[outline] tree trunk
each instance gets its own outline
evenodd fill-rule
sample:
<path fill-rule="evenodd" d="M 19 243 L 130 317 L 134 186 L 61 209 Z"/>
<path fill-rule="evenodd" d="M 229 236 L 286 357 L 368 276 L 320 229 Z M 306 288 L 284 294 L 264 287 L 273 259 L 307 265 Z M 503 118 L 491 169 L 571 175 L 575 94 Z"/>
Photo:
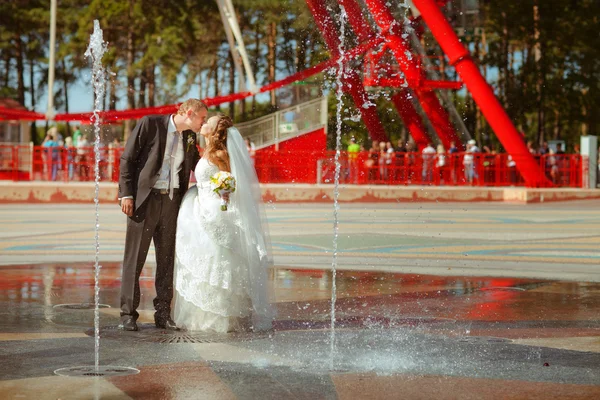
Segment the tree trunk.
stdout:
<path fill-rule="evenodd" d="M 148 70 L 144 69 L 141 74 L 140 78 L 140 82 L 138 96 L 138 101 L 137 105 L 140 109 L 146 107 L 146 90 L 148 79 Z"/>
<path fill-rule="evenodd" d="M 23 43 L 21 39 L 21 36 L 18 32 L 15 36 L 15 47 L 16 51 L 17 71 L 17 79 L 18 83 L 17 92 L 17 101 L 23 106 L 25 106 L 25 96 L 24 73 L 24 69 L 23 56 L 24 58 L 23 49 Z"/>
<path fill-rule="evenodd" d="M 298 72 L 306 69 L 306 55 L 307 35 L 304 35 L 300 43 L 296 47 L 295 68 L 294 72 Z M 294 91 L 295 97 L 295 103 L 299 103 L 302 101 L 301 97 L 300 88 L 297 84 Z"/>
<path fill-rule="evenodd" d="M 133 13 L 134 0 L 129 0 L 129 18 L 130 22 L 127 34 L 126 64 L 127 84 L 127 109 L 135 109 L 135 84 L 134 57 L 135 57 L 134 50 Z M 124 139 L 126 142 L 132 129 L 132 120 L 125 120 Z"/>
<path fill-rule="evenodd" d="M 206 82 L 206 84 L 204 87 L 204 93 L 203 98 L 209 98 L 210 84 L 212 77 L 212 70 L 210 69 L 208 69 L 205 74 L 205 78 L 204 82 Z"/>
<path fill-rule="evenodd" d="M 224 89 L 226 80 L 227 60 L 224 58 L 218 57 L 218 61 L 217 68 L 220 72 L 219 77 L 219 96 L 224 95 Z"/>
<path fill-rule="evenodd" d="M 309 37 L 310 41 L 310 47 L 308 60 L 307 65 L 310 66 L 312 65 L 313 57 L 315 53 L 316 43 L 317 45 L 317 39 L 314 37 Z"/>
<path fill-rule="evenodd" d="M 597 112 L 591 112 L 591 102 L 585 102 L 585 104 L 589 104 L 588 107 L 589 112 L 587 113 L 588 117 L 585 121 L 584 119 L 583 125 L 588 126 L 590 128 L 586 130 L 586 134 L 594 135 L 598 136 L 598 121 L 599 117 Z M 589 91 L 586 96 L 591 96 Z"/>
<path fill-rule="evenodd" d="M 235 66 L 233 57 L 230 52 L 229 55 L 229 80 L 230 94 L 235 94 L 236 90 L 235 83 Z M 235 101 L 234 103 L 233 101 L 229 103 L 229 115 L 232 120 L 235 118 Z"/>
<path fill-rule="evenodd" d="M 247 120 L 247 105 L 246 98 L 242 98 L 240 102 L 241 106 L 241 121 L 244 122 Z"/>
<path fill-rule="evenodd" d="M 253 63 L 253 70 L 256 77 L 258 75 L 258 71 L 260 55 L 260 25 L 258 21 L 255 25 L 255 32 L 254 30 L 255 38 L 254 36 L 255 42 L 255 47 Z M 256 95 L 252 97 L 252 101 L 251 106 L 252 116 L 255 117 L 256 103 Z"/>
<path fill-rule="evenodd" d="M 472 107 L 474 118 L 474 130 L 470 130 L 475 133 L 475 139 L 481 146 L 481 119 L 482 117 L 479 108 L 472 97 L 473 96 L 469 96 L 470 103 L 470 107 Z M 474 47 L 474 58 L 477 62 L 478 65 L 481 64 L 480 46 L 476 44 Z"/>
<path fill-rule="evenodd" d="M 60 66 L 62 70 L 63 80 L 62 78 L 64 97 L 64 105 L 65 113 L 69 113 L 68 89 L 68 84 L 66 67 L 65 60 L 61 58 L 60 62 Z"/>
<path fill-rule="evenodd" d="M 108 108 L 111 110 L 115 110 L 116 108 L 117 99 L 117 95 L 116 91 L 118 79 L 117 75 L 115 73 L 115 76 L 113 76 L 108 80 L 109 84 L 110 92 L 109 103 Z"/>
<path fill-rule="evenodd" d="M 10 64 L 11 66 L 11 56 L 9 51 L 5 50 L 4 53 L 5 68 L 4 81 L 4 87 L 8 87 L 9 85 L 9 81 L 11 69 Z"/>
<path fill-rule="evenodd" d="M 555 115 L 554 122 L 553 137 L 555 141 L 556 140 L 560 139 L 561 134 L 560 113 L 558 109 L 554 109 L 554 117 Z"/>
<path fill-rule="evenodd" d="M 200 70 L 198 73 L 198 86 L 199 88 L 198 93 L 198 97 L 199 99 L 203 99 L 204 82 L 203 77 L 203 70 Z"/>
<path fill-rule="evenodd" d="M 64 99 L 64 103 L 65 113 L 69 114 L 69 109 L 68 86 L 68 81 L 66 68 L 66 64 L 64 59 L 65 58 L 61 59 L 60 64 L 62 69 L 63 81 L 62 79 L 63 85 Z M 66 124 L 66 136 L 71 136 L 70 125 Z"/>
<path fill-rule="evenodd" d="M 115 110 L 113 102 L 114 96 L 114 91 L 115 91 L 113 79 L 108 79 L 107 82 L 107 88 L 106 97 L 108 97 L 108 110 Z"/>
<path fill-rule="evenodd" d="M 544 74 L 542 46 L 540 38 L 540 23 L 539 0 L 534 0 L 533 10 L 534 30 L 534 56 L 537 72 L 536 88 L 537 96 L 537 101 L 536 101 L 538 110 L 537 114 L 538 118 L 538 129 L 537 140 L 538 144 L 542 144 L 545 140 L 545 133 L 544 126 L 545 122 L 544 113 Z"/>
<path fill-rule="evenodd" d="M 501 15 L 502 15 L 503 24 L 502 29 L 502 63 L 500 77 L 500 90 L 502 102 L 505 109 L 505 111 L 508 107 L 508 81 L 509 71 L 508 73 L 509 65 L 509 39 L 508 20 L 507 13 L 503 11 Z"/>
<path fill-rule="evenodd" d="M 29 67 L 30 89 L 30 94 L 31 98 L 30 102 L 31 106 L 31 110 L 35 110 L 36 103 L 35 90 L 35 86 L 34 76 L 35 78 L 34 61 L 32 56 L 29 60 Z M 37 132 L 36 121 L 32 121 L 30 128 L 30 140 L 36 145 L 40 144 L 37 137 Z"/>
<path fill-rule="evenodd" d="M 277 26 L 275 22 L 271 22 L 269 26 L 268 31 L 268 82 L 271 83 L 275 82 L 276 68 L 276 44 Z M 275 89 L 270 92 L 270 101 L 272 112 L 277 108 L 277 101 Z"/>
<path fill-rule="evenodd" d="M 515 55 L 516 51 L 515 46 L 511 45 L 509 47 L 508 59 L 507 78 L 507 111 L 509 111 L 509 115 L 512 119 L 515 114 L 514 104 L 511 103 L 514 84 L 514 78 L 516 74 L 514 69 Z"/>
<path fill-rule="evenodd" d="M 108 96 L 109 86 L 109 80 L 105 80 L 104 83 L 104 95 L 102 109 L 107 111 L 108 107 L 107 103 L 111 102 L 110 101 Z"/>
<path fill-rule="evenodd" d="M 581 111 L 582 113 L 582 121 L 580 131 L 579 133 L 584 136 L 588 135 L 589 131 L 588 126 L 588 114 L 589 116 L 588 110 L 585 104 L 586 103 L 584 100 Z M 582 93 L 583 96 L 585 100 L 587 93 Z"/>
<path fill-rule="evenodd" d="M 480 52 L 480 58 L 484 60 L 487 54 L 487 39 L 485 31 L 486 30 L 482 30 L 482 33 L 480 41 Z M 487 80 L 487 63 L 482 63 L 479 59 L 479 65 L 480 65 L 482 69 L 482 73 L 483 77 Z"/>
<path fill-rule="evenodd" d="M 296 72 L 298 72 L 305 69 L 306 67 L 306 48 L 307 40 L 308 36 L 306 35 L 304 36 L 303 36 L 301 41 L 296 47 L 295 71 Z"/>
<path fill-rule="evenodd" d="M 148 67 L 148 103 L 149 107 L 153 107 L 155 106 L 156 86 L 155 65 L 153 63 L 152 65 Z"/>
<path fill-rule="evenodd" d="M 220 95 L 219 76 L 219 70 L 218 55 L 216 55 L 214 60 L 213 67 L 213 75 L 214 81 L 213 79 L 215 97 Z M 215 106 L 219 112 L 221 109 L 220 105 Z"/>
<path fill-rule="evenodd" d="M 34 82 L 35 75 L 34 66 L 34 62 L 33 58 L 29 58 L 29 68 L 30 90 L 31 101 L 30 102 L 31 106 L 31 110 L 35 110 L 36 103 L 35 92 L 35 80 Z"/>
<path fill-rule="evenodd" d="M 126 52 L 127 83 L 127 89 L 128 109 L 135 109 L 135 78 L 134 63 L 135 59 L 134 42 L 134 31 L 131 23 L 129 29 L 127 33 L 127 48 Z M 129 17 L 130 21 L 132 22 L 133 15 L 132 17 L 134 1 L 130 0 Z"/>

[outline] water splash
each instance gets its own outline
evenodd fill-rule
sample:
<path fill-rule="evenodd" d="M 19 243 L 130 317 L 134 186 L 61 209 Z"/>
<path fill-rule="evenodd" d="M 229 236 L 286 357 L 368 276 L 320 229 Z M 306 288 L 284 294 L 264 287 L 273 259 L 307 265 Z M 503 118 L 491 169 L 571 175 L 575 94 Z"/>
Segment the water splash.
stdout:
<path fill-rule="evenodd" d="M 330 355 L 330 366 L 333 370 L 335 348 L 335 323 L 336 321 L 335 308 L 337 296 L 336 289 L 336 278 L 338 246 L 339 224 L 338 212 L 339 210 L 339 182 L 341 166 L 339 159 L 341 152 L 342 107 L 344 67 L 345 43 L 344 45 L 345 29 L 347 19 L 347 15 L 344 7 L 340 4 L 340 13 L 339 17 L 340 25 L 340 32 L 338 49 L 339 53 L 339 58 L 336 79 L 337 88 L 336 89 L 336 141 L 335 164 L 334 187 L 333 199 L 334 203 L 333 216 L 333 245 L 332 268 L 332 286 L 331 309 Z"/>
<path fill-rule="evenodd" d="M 95 276 L 95 286 L 94 290 L 95 304 L 94 315 L 95 359 L 95 369 L 99 370 L 99 349 L 100 345 L 99 322 L 99 278 L 101 266 L 99 264 L 99 189 L 100 173 L 99 169 L 100 157 L 100 112 L 104 101 L 106 72 L 102 65 L 102 58 L 107 49 L 107 45 L 103 39 L 103 34 L 98 20 L 94 20 L 94 30 L 90 38 L 89 46 L 84 54 L 86 58 L 90 59 L 92 63 L 92 82 L 94 89 L 94 110 L 91 120 L 94 126 L 95 141 L 94 142 L 95 164 L 95 193 L 94 197 L 95 209 L 95 262 L 94 266 Z"/>

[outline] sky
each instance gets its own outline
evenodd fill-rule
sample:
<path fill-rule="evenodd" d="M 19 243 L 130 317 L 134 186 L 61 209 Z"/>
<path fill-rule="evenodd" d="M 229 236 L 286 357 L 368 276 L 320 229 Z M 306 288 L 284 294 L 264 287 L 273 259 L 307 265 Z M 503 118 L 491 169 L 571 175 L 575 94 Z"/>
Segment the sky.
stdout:
<path fill-rule="evenodd" d="M 69 113 L 93 112 L 94 108 L 94 97 L 90 71 L 85 71 L 79 79 L 68 87 L 69 105 Z M 48 104 L 47 87 L 45 87 L 44 91 L 38 100 L 34 111 L 46 114 Z M 118 94 L 118 99 L 116 109 L 121 110 L 127 109 L 127 100 L 125 90 L 121 90 Z M 199 88 L 197 84 L 193 84 L 187 93 L 181 96 L 180 101 L 192 97 L 199 98 Z M 257 95 L 258 101 L 267 101 L 269 93 L 262 93 Z M 29 108 L 31 104 L 31 97 L 29 92 L 26 92 L 25 101 L 26 106 Z M 63 82 L 55 81 L 54 85 L 55 93 L 58 89 L 57 85 L 61 86 Z M 25 86 L 30 86 L 29 75 L 25 75 Z M 182 83 L 185 79 L 184 76 L 185 70 L 179 78 Z M 227 93 L 228 89 L 227 81 L 222 89 Z M 64 107 L 57 109 L 57 113 L 64 113 Z M 284 77 L 279 72 L 275 78 L 280 79 Z M 261 80 L 262 76 L 256 76 L 257 81 Z M 38 74 L 37 81 L 41 78 Z M 157 104 L 158 107 L 165 104 Z M 47 80 L 47 76 L 42 78 Z"/>
<path fill-rule="evenodd" d="M 69 105 L 69 113 L 90 112 L 94 110 L 94 102 L 93 87 L 91 81 L 91 76 L 88 70 L 82 77 L 68 87 Z M 47 88 L 37 102 L 36 107 L 34 111 L 42 113 L 46 113 L 48 104 Z M 123 110 L 127 108 L 127 100 L 124 89 L 118 96 L 116 110 Z M 198 87 L 196 86 L 191 88 L 189 92 L 181 98 L 193 97 L 198 97 Z M 30 93 L 26 93 L 25 104 L 30 107 L 31 101 Z M 59 81 L 55 81 L 55 92 L 58 85 L 63 84 Z M 63 113 L 64 109 L 61 107 L 56 113 Z M 30 82 L 26 79 L 25 83 L 28 87 Z"/>

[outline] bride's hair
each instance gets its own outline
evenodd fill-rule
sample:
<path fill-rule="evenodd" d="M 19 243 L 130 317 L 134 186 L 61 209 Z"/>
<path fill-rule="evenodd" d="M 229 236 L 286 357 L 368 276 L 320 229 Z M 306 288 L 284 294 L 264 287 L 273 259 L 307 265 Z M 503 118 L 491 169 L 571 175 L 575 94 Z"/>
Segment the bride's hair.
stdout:
<path fill-rule="evenodd" d="M 216 155 L 217 151 L 223 151 L 227 154 L 227 132 L 229 128 L 233 127 L 233 121 L 229 116 L 222 114 L 217 114 L 218 119 L 215 125 L 215 128 L 207 143 L 207 146 L 205 150 L 207 160 L 216 165 L 218 159 Z"/>

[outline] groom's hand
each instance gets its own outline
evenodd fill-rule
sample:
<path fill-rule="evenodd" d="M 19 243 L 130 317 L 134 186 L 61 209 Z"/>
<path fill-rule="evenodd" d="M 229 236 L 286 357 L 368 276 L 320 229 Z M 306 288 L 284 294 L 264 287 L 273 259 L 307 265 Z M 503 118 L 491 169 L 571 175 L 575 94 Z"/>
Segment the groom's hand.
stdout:
<path fill-rule="evenodd" d="M 128 216 L 129 217 L 133 216 L 134 206 L 134 202 L 133 198 L 125 198 L 121 199 L 121 204 L 122 212 Z"/>

